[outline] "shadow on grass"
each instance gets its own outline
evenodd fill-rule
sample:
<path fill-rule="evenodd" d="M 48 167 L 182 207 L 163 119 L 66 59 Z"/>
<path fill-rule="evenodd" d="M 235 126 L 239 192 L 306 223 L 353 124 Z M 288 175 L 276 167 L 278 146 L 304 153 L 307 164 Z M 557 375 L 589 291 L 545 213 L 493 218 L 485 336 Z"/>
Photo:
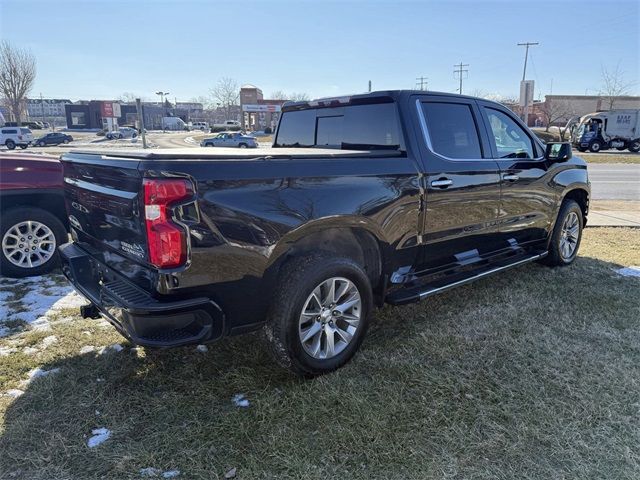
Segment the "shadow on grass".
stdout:
<path fill-rule="evenodd" d="M 0 472 L 15 472 L 18 478 L 140 478 L 139 469 L 150 466 L 162 469 L 179 467 L 187 478 L 215 478 L 236 465 L 247 477 L 330 477 L 343 474 L 355 478 L 403 476 L 411 478 L 436 478 L 455 473 L 464 477 L 618 477 L 639 474 L 636 448 L 638 412 L 633 407 L 640 363 L 637 290 L 638 280 L 619 277 L 613 272 L 622 266 L 582 256 L 572 267 L 557 269 L 532 265 L 437 296 L 421 304 L 380 310 L 358 357 L 341 371 L 312 381 L 297 380 L 273 364 L 257 333 L 210 344 L 208 353 L 197 352 L 193 347 L 162 351 L 147 350 L 144 357 L 128 350 L 101 355 L 72 353 L 41 367 L 46 370 L 59 367 L 59 373 L 31 382 L 25 393 L 9 406 L 0 443 Z M 85 445 L 92 428 L 110 428 L 113 437 L 92 451 Z M 240 392 L 252 403 L 248 409 L 238 408 L 231 399 Z"/>

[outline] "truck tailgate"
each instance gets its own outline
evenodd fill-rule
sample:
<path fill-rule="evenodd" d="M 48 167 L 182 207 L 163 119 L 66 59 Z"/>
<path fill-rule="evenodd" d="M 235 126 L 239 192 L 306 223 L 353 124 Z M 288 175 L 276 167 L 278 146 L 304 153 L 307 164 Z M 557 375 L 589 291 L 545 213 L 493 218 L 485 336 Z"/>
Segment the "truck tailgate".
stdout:
<path fill-rule="evenodd" d="M 144 208 L 141 208 L 142 175 L 138 169 L 139 161 L 131 159 L 113 159 L 100 155 L 67 154 L 62 157 L 65 199 L 70 225 L 79 242 L 87 244 L 99 254 L 104 263 L 125 274 L 129 271 L 132 263 L 145 264 L 147 260 L 146 235 L 144 217 Z"/>

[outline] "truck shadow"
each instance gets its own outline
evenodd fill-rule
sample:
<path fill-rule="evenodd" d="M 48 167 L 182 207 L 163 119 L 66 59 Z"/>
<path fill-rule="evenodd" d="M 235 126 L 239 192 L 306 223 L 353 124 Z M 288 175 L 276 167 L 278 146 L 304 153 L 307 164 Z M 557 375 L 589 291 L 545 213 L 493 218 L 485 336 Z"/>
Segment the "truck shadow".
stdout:
<path fill-rule="evenodd" d="M 400 390 L 407 378 L 390 378 L 384 361 L 414 355 L 415 337 L 423 335 L 429 341 L 459 334 L 465 338 L 454 355 L 447 351 L 438 351 L 437 345 L 416 354 L 410 361 L 428 364 L 431 376 L 446 376 L 451 364 L 494 341 L 496 326 L 488 321 L 503 312 L 511 336 L 524 318 L 529 324 L 528 333 L 533 341 L 537 341 L 535 330 L 557 318 L 558 322 L 587 324 L 607 319 L 606 315 L 587 315 L 578 310 L 575 318 L 566 318 L 567 306 L 605 289 L 611 289 L 613 301 L 624 301 L 624 292 L 637 290 L 638 280 L 619 276 L 614 272 L 623 266 L 581 256 L 574 266 L 560 269 L 531 265 L 451 291 L 419 304 L 394 308 L 385 307 L 376 315 L 359 358 L 340 371 L 310 382 L 297 379 L 275 365 L 266 351 L 262 337 L 255 333 L 210 344 L 204 353 L 190 347 L 168 350 L 144 350 L 144 355 L 123 341 L 125 349 L 120 352 L 78 354 L 58 359 L 41 366 L 43 370 L 60 369 L 57 373 L 32 381 L 7 409 L 0 444 L 5 459 L 0 461 L 0 468 L 29 468 L 28 458 L 52 457 L 62 469 L 69 456 L 86 455 L 86 438 L 94 428 L 107 427 L 119 438 L 109 455 L 126 455 L 128 448 L 145 438 L 146 429 L 151 429 L 155 435 L 177 435 L 184 440 L 185 448 L 193 448 L 196 437 L 209 427 L 225 434 L 220 425 L 233 425 L 244 411 L 231 401 L 236 394 L 244 394 L 250 402 L 248 413 L 255 422 L 261 421 L 258 412 L 263 407 L 278 419 L 290 407 L 280 400 L 282 394 L 308 395 L 334 381 L 347 385 L 359 385 L 365 377 L 371 380 L 370 389 L 378 382 L 397 382 Z M 367 409 L 378 409 L 386 415 L 384 405 L 376 405 L 376 396 L 369 396 Z M 219 444 L 238 441 L 222 437 L 206 440 Z M 564 286 L 580 284 L 582 293 L 574 299 L 575 291 Z M 451 400 L 443 397 L 432 401 L 444 405 Z M 482 309 L 493 308 L 488 315 Z M 55 456 L 52 451 L 66 452 Z"/>

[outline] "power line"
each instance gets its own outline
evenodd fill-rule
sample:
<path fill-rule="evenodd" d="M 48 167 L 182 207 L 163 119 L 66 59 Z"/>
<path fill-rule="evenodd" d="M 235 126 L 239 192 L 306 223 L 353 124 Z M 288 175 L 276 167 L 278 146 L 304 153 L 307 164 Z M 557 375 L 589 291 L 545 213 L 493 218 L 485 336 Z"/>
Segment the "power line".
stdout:
<path fill-rule="evenodd" d="M 454 79 L 456 74 L 458 74 L 459 80 L 459 94 L 462 94 L 463 78 L 467 78 L 462 75 L 466 73 L 468 74 L 469 69 L 465 69 L 462 67 L 467 67 L 470 65 L 468 64 L 463 64 L 462 62 L 459 64 L 453 66 L 457 68 L 454 71 Z"/>
<path fill-rule="evenodd" d="M 427 90 L 428 81 L 428 77 L 421 76 L 421 77 L 416 78 L 416 88 L 420 90 Z"/>

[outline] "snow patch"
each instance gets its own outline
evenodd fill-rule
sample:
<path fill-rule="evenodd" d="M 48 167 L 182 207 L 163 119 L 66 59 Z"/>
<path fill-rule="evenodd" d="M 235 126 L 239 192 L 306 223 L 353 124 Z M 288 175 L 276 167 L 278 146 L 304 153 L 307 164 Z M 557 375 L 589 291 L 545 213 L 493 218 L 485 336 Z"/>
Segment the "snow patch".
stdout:
<path fill-rule="evenodd" d="M 81 348 L 79 352 L 81 354 L 85 354 L 89 353 L 94 352 L 96 347 L 92 345 L 86 345 Z"/>
<path fill-rule="evenodd" d="M 35 380 L 33 379 L 44 377 L 49 375 L 58 373 L 60 370 L 60 368 L 54 368 L 49 370 L 45 370 L 39 367 L 33 369 L 28 373 L 28 377 L 30 381 Z"/>
<path fill-rule="evenodd" d="M 122 345 L 118 344 L 112 344 L 112 345 L 100 348 L 98 351 L 98 354 L 101 355 L 108 353 L 112 351 L 117 352 L 121 352 L 123 349 Z"/>
<path fill-rule="evenodd" d="M 169 471 L 165 471 L 162 475 L 163 478 L 174 478 L 179 476 L 180 475 L 180 471 L 178 470 L 171 470 Z"/>
<path fill-rule="evenodd" d="M 47 348 L 52 345 L 58 342 L 58 338 L 54 335 L 51 335 L 44 338 L 41 343 L 42 348 Z"/>
<path fill-rule="evenodd" d="M 17 398 L 21 396 L 25 393 L 23 390 L 17 389 L 10 389 L 4 393 L 4 395 L 13 398 Z"/>
<path fill-rule="evenodd" d="M 99 428 L 91 431 L 93 436 L 88 439 L 87 444 L 88 448 L 93 448 L 99 445 L 108 439 L 111 435 L 111 431 L 105 428 Z"/>
<path fill-rule="evenodd" d="M 143 477 L 154 477 L 158 476 L 161 472 L 161 470 L 153 467 L 148 467 L 140 469 L 140 475 Z"/>
<path fill-rule="evenodd" d="M 248 399 L 247 400 L 244 394 L 237 394 L 232 397 L 232 402 L 238 407 L 245 408 L 249 407 L 250 403 Z"/>
<path fill-rule="evenodd" d="M 0 357 L 5 356 L 7 356 L 13 353 L 17 352 L 17 349 L 12 347 L 10 347 L 0 346 Z"/>
<path fill-rule="evenodd" d="M 26 355 L 33 355 L 39 352 L 39 351 L 37 348 L 33 347 L 26 347 L 23 349 L 23 353 Z"/>
<path fill-rule="evenodd" d="M 619 275 L 626 276 L 636 277 L 640 277 L 640 266 L 631 266 L 627 267 L 621 268 L 616 271 Z"/>
<path fill-rule="evenodd" d="M 196 346 L 196 350 L 199 352 L 204 353 L 208 352 L 208 347 L 205 345 L 201 345 L 203 344 Z"/>

